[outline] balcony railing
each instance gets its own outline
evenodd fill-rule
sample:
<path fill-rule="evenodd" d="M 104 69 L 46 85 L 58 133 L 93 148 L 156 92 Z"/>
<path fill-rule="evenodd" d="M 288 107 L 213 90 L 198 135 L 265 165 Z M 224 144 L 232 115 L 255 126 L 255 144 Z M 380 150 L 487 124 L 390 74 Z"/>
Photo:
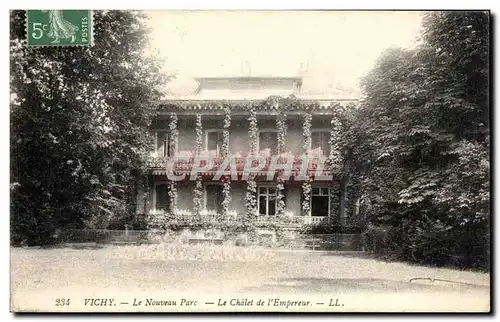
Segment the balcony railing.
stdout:
<path fill-rule="evenodd" d="M 297 176 L 304 173 L 306 170 L 309 175 L 314 174 L 318 174 L 327 175 L 331 173 L 332 168 L 327 158 L 323 157 L 309 156 L 302 155 L 296 156 L 292 155 L 280 156 L 228 156 L 235 165 L 238 174 L 242 174 L 245 169 L 254 169 L 259 168 L 258 172 L 266 175 L 274 161 L 278 172 L 283 171 L 283 167 L 290 169 L 289 163 L 292 163 L 290 176 Z M 184 156 L 180 155 L 173 157 L 155 157 L 150 159 L 148 164 L 149 168 L 161 173 L 166 173 L 171 170 L 174 173 L 190 173 L 194 168 L 197 169 L 203 168 L 202 172 L 207 174 L 216 173 L 224 162 L 224 158 L 216 157 L 211 158 L 202 156 L 198 160 L 193 156 Z M 232 169 L 228 167 L 220 170 L 228 171 Z M 261 161 L 265 162 L 263 167 L 259 167 Z M 195 168 L 195 161 L 198 163 Z M 263 158 L 258 160 L 255 158 Z M 256 170 L 252 170 L 254 174 Z M 307 163 L 307 165 L 302 164 Z"/>
<path fill-rule="evenodd" d="M 252 223 L 258 226 L 274 225 L 281 226 L 300 226 L 308 224 L 317 225 L 331 223 L 330 217 L 302 216 L 257 216 L 252 219 Z M 190 225 L 196 223 L 201 223 L 208 226 L 212 225 L 229 224 L 241 224 L 249 220 L 240 216 L 205 215 L 201 215 L 198 217 L 192 214 L 186 215 L 182 214 L 171 217 L 170 222 L 171 224 L 182 225 Z"/>
<path fill-rule="evenodd" d="M 326 216 L 306 216 L 306 223 L 315 225 L 318 224 L 324 224 L 329 223 L 331 222 L 330 217 Z"/>

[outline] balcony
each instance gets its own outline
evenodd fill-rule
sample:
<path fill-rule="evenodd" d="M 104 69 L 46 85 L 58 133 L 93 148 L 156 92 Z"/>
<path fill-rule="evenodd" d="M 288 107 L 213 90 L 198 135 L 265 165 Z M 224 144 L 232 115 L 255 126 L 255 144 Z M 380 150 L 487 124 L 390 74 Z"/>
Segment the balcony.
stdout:
<path fill-rule="evenodd" d="M 225 216 L 211 212 L 203 212 L 199 217 L 189 212 L 182 211 L 174 216 L 169 217 L 169 223 L 176 226 L 185 226 L 202 225 L 208 227 L 216 227 L 230 225 L 236 225 L 240 226 L 248 222 L 248 219 L 242 216 L 236 215 L 235 213 Z M 300 227 L 304 225 L 322 225 L 332 223 L 334 222 L 329 217 L 303 216 L 257 216 L 250 222 L 257 227 L 267 227 L 271 226 L 286 227 Z M 158 219 L 168 215 L 162 211 L 153 211 L 149 216 L 154 216 Z"/>
<path fill-rule="evenodd" d="M 309 217 L 303 216 L 284 216 L 280 217 L 276 216 L 257 216 L 251 222 L 257 227 L 279 226 L 284 227 L 299 227 L 310 222 Z M 238 216 L 207 215 L 200 215 L 198 221 L 205 226 L 214 226 L 214 227 L 226 225 L 242 225 L 246 219 Z M 188 226 L 192 224 L 195 217 L 192 215 L 177 215 L 173 219 L 177 225 Z"/>
<path fill-rule="evenodd" d="M 262 155 L 253 155 L 243 156 L 239 154 L 228 156 L 230 160 L 203 154 L 196 156 L 192 154 L 179 154 L 173 157 L 155 157 L 150 159 L 148 165 L 153 174 L 158 175 L 165 175 L 170 171 L 177 175 L 180 174 L 190 174 L 194 168 L 202 175 L 213 175 L 220 171 L 229 171 L 233 169 L 229 168 L 234 164 L 238 175 L 242 175 L 247 168 L 252 174 L 261 175 L 267 175 L 270 169 L 274 168 L 276 173 L 288 174 L 282 168 L 291 169 L 289 176 L 294 177 L 301 175 L 315 176 L 320 175 L 327 176 L 331 174 L 328 158 L 311 155 L 299 155 L 283 154 L 279 156 Z M 289 162 L 292 164 L 290 168 Z M 222 165 L 225 165 L 223 170 Z"/>

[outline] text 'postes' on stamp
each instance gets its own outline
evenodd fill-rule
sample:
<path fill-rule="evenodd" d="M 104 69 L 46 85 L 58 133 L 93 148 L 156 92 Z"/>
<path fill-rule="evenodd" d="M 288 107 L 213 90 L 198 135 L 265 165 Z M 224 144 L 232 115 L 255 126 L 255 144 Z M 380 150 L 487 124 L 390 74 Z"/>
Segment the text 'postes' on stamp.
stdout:
<path fill-rule="evenodd" d="M 27 42 L 29 46 L 62 46 L 85 45 L 92 45 L 93 36 L 92 15 L 92 10 L 27 10 Z"/>

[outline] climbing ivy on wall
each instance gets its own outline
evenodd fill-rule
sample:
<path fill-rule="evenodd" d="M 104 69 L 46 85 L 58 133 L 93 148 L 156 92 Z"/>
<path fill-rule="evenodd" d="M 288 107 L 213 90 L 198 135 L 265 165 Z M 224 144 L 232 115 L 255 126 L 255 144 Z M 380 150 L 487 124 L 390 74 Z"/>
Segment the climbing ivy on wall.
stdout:
<path fill-rule="evenodd" d="M 303 150 L 306 155 L 311 145 L 311 130 L 312 116 L 310 112 L 304 113 L 303 124 Z M 302 211 L 305 216 L 309 215 L 310 211 L 311 184 L 311 179 L 308 173 L 307 177 L 302 184 L 302 196 L 303 194 L 302 203 Z"/>
<path fill-rule="evenodd" d="M 200 174 L 197 174 L 195 187 L 193 192 L 194 196 L 193 200 L 194 206 L 194 210 L 195 214 L 199 216 L 202 210 L 202 201 L 203 191 L 202 178 Z M 196 134 L 196 154 L 199 155 L 202 149 L 202 142 L 203 132 L 201 115 L 197 113 L 196 118 L 195 132 Z"/>
<path fill-rule="evenodd" d="M 250 174 L 247 181 L 247 188 L 245 198 L 245 203 L 247 212 L 247 216 L 250 221 L 256 215 L 257 209 L 257 186 L 255 181 L 254 174 Z M 258 132 L 258 127 L 256 111 L 252 108 L 250 111 L 250 115 L 248 119 L 249 123 L 249 128 L 248 133 L 250 154 L 254 155 L 257 154 Z"/>
<path fill-rule="evenodd" d="M 242 100 L 227 101 L 223 104 L 218 101 L 176 101 L 158 106 L 160 110 L 178 111 L 193 110 L 208 110 L 213 111 L 214 109 L 223 110 L 229 105 L 232 111 L 238 111 L 237 112 L 253 110 L 258 111 L 276 111 L 280 110 L 289 111 L 309 111 L 313 112 L 318 111 L 329 111 L 341 104 L 337 102 L 333 102 L 328 106 L 321 105 L 317 100 L 309 100 L 299 99 L 292 95 L 288 97 L 271 96 L 263 100 L 256 100 L 240 101 Z"/>
<path fill-rule="evenodd" d="M 175 153 L 177 147 L 178 141 L 178 135 L 179 135 L 177 126 L 178 120 L 177 114 L 173 113 L 170 115 L 169 132 L 170 138 L 169 145 L 170 143 L 169 149 L 171 153 Z M 177 204 L 178 196 L 176 182 L 174 181 L 169 181 L 168 186 L 168 196 L 170 199 L 169 210 L 172 214 L 177 208 Z"/>
<path fill-rule="evenodd" d="M 286 119 L 286 115 L 282 108 L 277 116 L 276 123 L 277 131 L 278 129 L 277 138 L 278 142 L 277 143 L 278 154 L 284 153 L 286 148 L 286 136 L 287 128 Z M 277 178 L 277 194 L 276 198 L 277 206 L 276 204 L 277 215 L 279 216 L 283 215 L 285 210 L 284 191 L 284 186 L 283 171 L 279 171 Z"/>
<path fill-rule="evenodd" d="M 223 131 L 222 154 L 223 159 L 229 155 L 229 130 L 231 123 L 231 112 L 229 107 L 226 107 L 225 110 L 223 125 Z M 221 179 L 223 179 L 223 188 L 222 215 L 226 217 L 229 212 L 229 205 L 231 201 L 231 191 L 230 176 L 225 176 Z"/>
<path fill-rule="evenodd" d="M 337 172 L 342 166 L 343 159 L 342 156 L 342 150 L 341 143 L 342 125 L 341 120 L 343 112 L 342 108 L 339 104 L 334 110 L 334 113 L 330 122 L 330 135 L 329 139 L 330 151 L 328 158 L 328 163 L 332 172 Z"/>

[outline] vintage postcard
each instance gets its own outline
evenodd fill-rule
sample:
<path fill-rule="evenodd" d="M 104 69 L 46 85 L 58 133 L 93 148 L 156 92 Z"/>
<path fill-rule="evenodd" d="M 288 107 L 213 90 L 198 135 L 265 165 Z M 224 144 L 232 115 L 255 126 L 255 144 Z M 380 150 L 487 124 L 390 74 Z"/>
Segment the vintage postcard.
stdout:
<path fill-rule="evenodd" d="M 12 312 L 391 312 L 491 312 L 490 271 L 490 11 L 323 11 L 11 10 L 10 21 L 10 308 Z"/>

